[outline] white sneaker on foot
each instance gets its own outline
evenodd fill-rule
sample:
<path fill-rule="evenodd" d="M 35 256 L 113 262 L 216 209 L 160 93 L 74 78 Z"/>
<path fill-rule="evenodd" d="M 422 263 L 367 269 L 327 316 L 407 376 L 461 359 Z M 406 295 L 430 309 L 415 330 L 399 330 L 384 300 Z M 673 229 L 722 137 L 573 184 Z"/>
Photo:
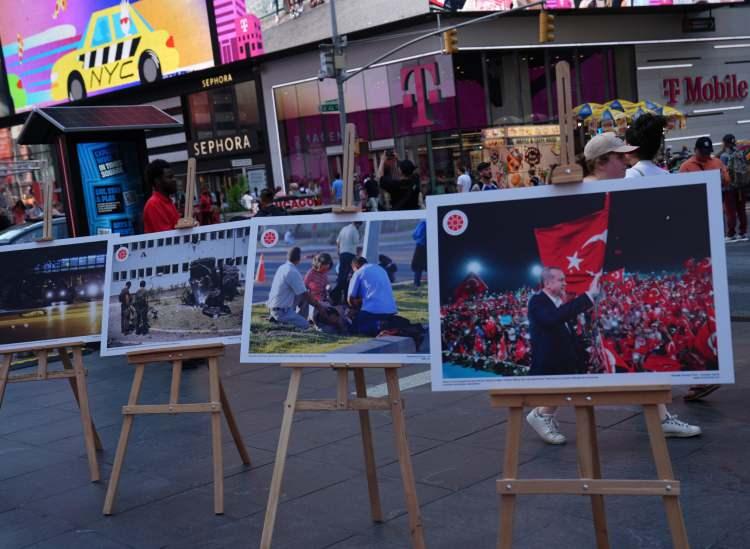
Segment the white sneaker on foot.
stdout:
<path fill-rule="evenodd" d="M 567 438 L 559 431 L 559 425 L 553 414 L 541 414 L 536 407 L 526 417 L 527 422 L 534 430 L 546 443 L 555 445 L 564 444 Z"/>
<path fill-rule="evenodd" d="M 697 426 L 689 424 L 678 419 L 677 415 L 667 414 L 666 418 L 662 422 L 662 427 L 665 437 L 672 437 L 687 438 L 697 436 L 702 434 L 701 428 Z"/>

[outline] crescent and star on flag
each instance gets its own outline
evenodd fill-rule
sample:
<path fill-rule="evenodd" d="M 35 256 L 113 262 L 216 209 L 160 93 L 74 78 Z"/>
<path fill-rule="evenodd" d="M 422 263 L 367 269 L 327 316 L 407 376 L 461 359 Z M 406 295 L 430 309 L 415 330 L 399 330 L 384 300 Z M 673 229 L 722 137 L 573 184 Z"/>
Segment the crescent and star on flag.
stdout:
<path fill-rule="evenodd" d="M 583 258 L 578 257 L 578 253 L 583 251 L 585 247 L 596 242 L 601 241 L 606 245 L 607 241 L 608 230 L 605 229 L 603 232 L 592 236 L 581 246 L 580 250 L 576 250 L 572 256 L 565 256 L 569 263 L 568 264 L 568 271 L 572 272 L 573 270 L 580 271 Z"/>

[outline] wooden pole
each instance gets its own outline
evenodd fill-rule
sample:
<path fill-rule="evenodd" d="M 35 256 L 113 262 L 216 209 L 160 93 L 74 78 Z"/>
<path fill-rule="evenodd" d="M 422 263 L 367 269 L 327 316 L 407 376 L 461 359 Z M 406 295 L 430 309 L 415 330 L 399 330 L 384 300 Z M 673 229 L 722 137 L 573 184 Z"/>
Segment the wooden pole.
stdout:
<path fill-rule="evenodd" d="M 560 130 L 560 163 L 553 171 L 551 178 L 551 183 L 569 183 L 583 181 L 583 168 L 575 162 L 574 136 L 575 130 L 574 116 L 572 108 L 572 92 L 570 66 L 567 61 L 560 61 L 555 65 L 557 96 L 558 115 Z"/>
<path fill-rule="evenodd" d="M 355 213 L 360 210 L 354 206 L 354 172 L 356 136 L 356 128 L 354 124 L 348 123 L 342 139 L 343 167 L 343 177 L 344 185 L 342 195 L 342 203 L 340 207 L 333 207 L 333 213 Z"/>
<path fill-rule="evenodd" d="M 302 374 L 302 368 L 294 368 L 291 373 L 287 396 L 284 406 L 284 411 L 271 483 L 269 491 L 269 496 L 263 528 L 260 549 L 270 549 L 281 492 L 282 483 L 292 426 Z"/>
<path fill-rule="evenodd" d="M 177 229 L 193 228 L 197 225 L 193 217 L 193 203 L 195 196 L 197 163 L 196 158 L 192 157 L 188 159 L 187 166 L 186 184 L 185 193 L 185 202 L 183 214 L 183 217 L 179 219 L 175 227 Z"/>
<path fill-rule="evenodd" d="M 44 242 L 52 241 L 54 238 L 52 232 L 52 216 L 53 204 L 54 182 L 50 180 L 44 183 L 43 198 L 43 234 L 39 241 Z"/>

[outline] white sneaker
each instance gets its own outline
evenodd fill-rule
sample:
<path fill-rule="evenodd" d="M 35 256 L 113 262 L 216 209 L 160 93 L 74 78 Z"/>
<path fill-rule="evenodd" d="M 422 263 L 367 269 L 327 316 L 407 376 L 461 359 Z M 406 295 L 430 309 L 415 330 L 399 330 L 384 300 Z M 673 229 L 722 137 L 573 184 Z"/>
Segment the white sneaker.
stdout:
<path fill-rule="evenodd" d="M 748 241 L 749 239 L 747 235 L 748 234 L 740 234 L 737 236 L 737 240 L 740 241 Z"/>
<path fill-rule="evenodd" d="M 727 236 L 726 238 L 725 236 L 725 243 L 733 243 L 739 241 L 739 238 L 736 236 L 730 236 L 732 237 Z"/>
<path fill-rule="evenodd" d="M 555 445 L 564 444 L 567 438 L 559 431 L 559 425 L 553 414 L 545 414 L 539 413 L 537 408 L 534 408 L 526 417 L 527 422 L 546 443 Z"/>
<path fill-rule="evenodd" d="M 665 437 L 672 437 L 687 438 L 697 436 L 702 434 L 701 428 L 679 420 L 676 415 L 668 414 L 662 422 L 662 427 Z"/>

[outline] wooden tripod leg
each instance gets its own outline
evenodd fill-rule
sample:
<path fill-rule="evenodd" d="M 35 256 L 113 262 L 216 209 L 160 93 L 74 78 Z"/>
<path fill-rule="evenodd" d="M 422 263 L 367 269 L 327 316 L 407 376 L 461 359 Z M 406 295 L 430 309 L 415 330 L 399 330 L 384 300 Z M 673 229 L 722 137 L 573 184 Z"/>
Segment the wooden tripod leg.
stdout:
<path fill-rule="evenodd" d="M 112 470 L 105 498 L 103 510 L 103 515 L 111 515 L 120 475 L 134 418 L 134 414 L 124 414 L 123 423 L 119 439 Z M 127 406 L 132 406 L 136 405 L 142 384 L 145 366 L 144 364 L 136 364 L 135 371 Z"/>
<path fill-rule="evenodd" d="M 291 373 L 287 396 L 284 406 L 284 412 L 270 488 L 260 547 L 260 549 L 270 549 L 281 490 L 283 475 L 287 454 L 293 419 L 302 375 L 302 368 L 293 368 Z"/>
<path fill-rule="evenodd" d="M 66 370 L 73 370 L 73 366 L 66 348 L 62 347 L 57 350 L 63 364 L 63 368 Z M 80 400 L 76 380 L 73 378 L 67 378 L 77 404 L 80 409 Z M 92 428 L 94 436 L 95 446 L 96 450 L 102 451 L 103 447 L 92 418 Z"/>
<path fill-rule="evenodd" d="M 214 487 L 214 512 L 218 515 L 224 513 L 224 489 L 223 466 L 223 458 L 221 436 L 221 416 L 222 412 L 220 404 L 211 414 L 212 445 L 213 465 Z M 218 366 L 218 360 L 215 356 L 208 359 L 209 373 L 209 390 L 211 404 L 220 403 L 220 386 Z"/>
<path fill-rule="evenodd" d="M 224 414 L 230 431 L 238 451 L 244 465 L 252 466 L 250 457 L 234 417 L 233 413 L 220 379 L 219 381 L 219 385 L 222 408 Z"/>
<path fill-rule="evenodd" d="M 425 545 L 422 521 L 419 505 L 406 430 L 405 420 L 397 370 L 393 368 L 385 368 L 385 374 L 392 415 L 394 434 L 406 499 L 412 545 L 415 549 L 424 549 Z"/>
<path fill-rule="evenodd" d="M 4 353 L 0 362 L 0 408 L 4 398 L 5 390 L 7 386 L 10 367 L 12 361 L 13 353 Z"/>
<path fill-rule="evenodd" d="M 653 404 L 643 406 L 650 442 L 659 480 L 674 480 L 674 475 L 665 438 L 659 417 L 657 405 Z M 689 549 L 689 544 L 681 506 L 678 496 L 663 496 L 664 503 L 673 543 L 674 549 Z"/>
<path fill-rule="evenodd" d="M 600 478 L 601 474 L 599 470 L 598 448 L 594 420 L 593 408 L 585 406 L 575 406 L 576 422 L 577 447 L 579 470 L 581 478 L 588 479 Z M 597 549 L 609 549 L 609 543 L 603 495 L 591 495 L 591 501 L 596 540 Z"/>
<path fill-rule="evenodd" d="M 518 478 L 519 458 L 523 412 L 523 407 L 517 406 L 510 408 L 506 433 L 505 454 L 503 469 L 503 480 L 514 480 Z M 508 549 L 512 548 L 513 532 L 513 524 L 516 500 L 516 494 L 501 495 L 500 502 L 500 525 L 498 535 L 498 549 Z"/>
<path fill-rule="evenodd" d="M 383 518 L 377 478 L 377 472 L 370 419 L 368 410 L 359 410 L 359 416 L 368 484 L 368 489 L 371 508 L 371 513 L 373 521 L 378 523 L 383 522 Z M 367 393 L 364 370 L 360 368 L 355 368 L 354 373 L 356 391 L 358 398 L 367 398 Z"/>
<path fill-rule="evenodd" d="M 84 439 L 92 482 L 97 482 L 101 479 L 97 460 L 95 438 L 93 424 L 90 413 L 85 371 L 83 366 L 82 351 L 81 347 L 75 347 L 73 350 L 74 355 L 73 364 L 75 375 L 75 381 L 79 398 L 78 402 L 83 430 L 84 435 Z"/>

